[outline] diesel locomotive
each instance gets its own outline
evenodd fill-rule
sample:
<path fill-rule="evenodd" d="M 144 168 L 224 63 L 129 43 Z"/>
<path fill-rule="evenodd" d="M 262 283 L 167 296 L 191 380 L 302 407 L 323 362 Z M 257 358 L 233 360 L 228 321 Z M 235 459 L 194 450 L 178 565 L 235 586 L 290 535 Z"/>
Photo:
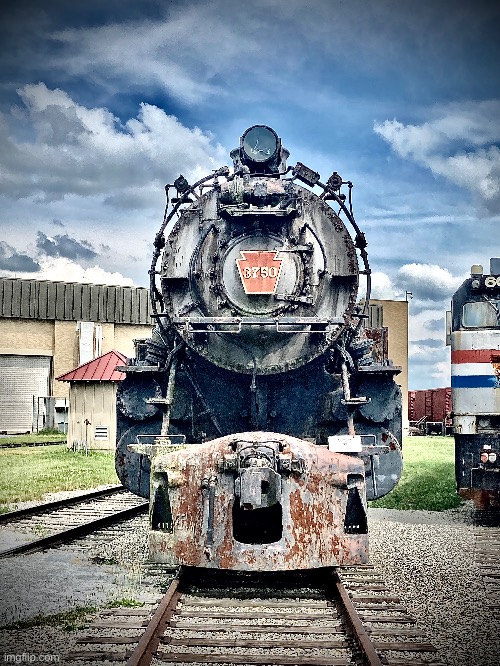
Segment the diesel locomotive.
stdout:
<path fill-rule="evenodd" d="M 366 563 L 368 554 L 366 500 L 389 493 L 401 475 L 401 391 L 395 380 L 400 369 L 378 354 L 366 326 L 371 275 L 364 236 L 353 217 L 351 184 L 335 172 L 322 184 L 320 174 L 301 163 L 287 167 L 288 153 L 276 132 L 266 125 L 254 125 L 245 131 L 231 154 L 233 168 L 222 167 L 191 185 L 181 174 L 167 189 L 165 216 L 155 239 L 150 274 L 152 309 L 156 324 L 151 339 L 137 342 L 136 357 L 129 361 L 117 395 L 118 431 L 116 465 L 119 478 L 128 489 L 150 500 L 150 558 L 156 561 L 211 568 L 272 571 Z M 360 274 L 367 288 L 360 296 Z"/>
<path fill-rule="evenodd" d="M 451 310 L 447 314 L 447 342 L 451 347 L 451 381 L 455 446 L 455 465 L 457 489 L 460 496 L 473 500 L 478 509 L 500 508 L 500 258 L 490 260 L 490 274 L 485 274 L 481 265 L 472 266 L 470 276 L 459 288 L 452 297 Z"/>

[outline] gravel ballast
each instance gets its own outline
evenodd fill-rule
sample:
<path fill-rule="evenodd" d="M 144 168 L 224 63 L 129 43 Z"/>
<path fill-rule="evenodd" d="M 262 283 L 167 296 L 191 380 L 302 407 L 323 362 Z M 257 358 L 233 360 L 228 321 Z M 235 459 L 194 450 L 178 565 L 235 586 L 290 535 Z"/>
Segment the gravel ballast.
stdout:
<path fill-rule="evenodd" d="M 426 636 L 439 650 L 438 657 L 449 666 L 492 666 L 499 662 L 500 649 L 497 614 L 487 610 L 484 584 L 474 557 L 475 535 L 489 529 L 472 525 L 470 506 L 463 509 L 440 513 L 415 511 L 369 510 L 369 524 L 371 561 L 391 591 L 399 597 Z M 150 598 L 158 593 L 159 585 L 168 584 L 168 575 L 154 581 L 144 575 L 147 545 L 147 518 L 142 516 L 126 523 L 124 531 L 113 530 L 112 536 L 93 537 L 74 547 L 72 557 L 70 548 L 17 558 L 10 563 L 8 574 L 3 576 L 2 607 L 10 609 L 3 621 L 30 617 L 40 612 L 48 613 L 91 602 L 96 605 L 104 604 L 106 600 L 122 598 Z M 64 664 L 63 655 L 74 647 L 78 632 L 41 626 L 22 631 L 0 630 L 0 661 L 5 654 L 58 655 Z M 90 585 L 84 595 L 82 580 Z M 106 565 L 93 564 L 97 559 Z M 6 561 L 1 565 L 4 573 Z"/>

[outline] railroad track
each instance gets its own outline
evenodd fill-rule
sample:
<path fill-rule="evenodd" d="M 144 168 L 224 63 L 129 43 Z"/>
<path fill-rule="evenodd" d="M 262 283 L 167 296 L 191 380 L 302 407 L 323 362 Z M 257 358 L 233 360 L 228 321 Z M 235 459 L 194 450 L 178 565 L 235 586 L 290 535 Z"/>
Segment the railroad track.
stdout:
<path fill-rule="evenodd" d="M 371 666 L 444 666 L 436 655 L 436 648 L 430 644 L 397 598 L 391 594 L 372 567 L 350 568 L 252 575 L 180 569 L 160 603 L 133 609 L 110 610 L 96 621 L 78 640 L 78 647 L 66 656 L 66 664 L 76 665 L 91 662 L 121 663 L 130 666 L 146 666 L 150 664 L 190 664 L 194 663 L 270 665 L 325 666 L 365 664 Z"/>
<path fill-rule="evenodd" d="M 50 502 L 0 515 L 0 526 L 32 536 L 28 542 L 9 548 L 0 550 L 0 559 L 42 550 L 68 542 L 110 525 L 133 517 L 148 510 L 149 502 L 125 490 L 120 484 L 107 489 L 80 494 L 67 499 Z"/>
<path fill-rule="evenodd" d="M 491 615 L 492 620 L 496 622 L 498 630 L 500 624 L 498 620 L 500 609 L 500 527 L 490 527 L 488 528 L 475 528 L 475 557 L 476 565 L 483 577 L 485 592 L 485 600 L 486 606 Z"/>
<path fill-rule="evenodd" d="M 15 442 L 3 443 L 0 437 L 0 449 L 18 448 L 31 447 L 43 446 L 56 445 L 66 445 L 66 441 L 56 440 L 46 441 L 40 442 L 25 442 L 21 443 Z"/>

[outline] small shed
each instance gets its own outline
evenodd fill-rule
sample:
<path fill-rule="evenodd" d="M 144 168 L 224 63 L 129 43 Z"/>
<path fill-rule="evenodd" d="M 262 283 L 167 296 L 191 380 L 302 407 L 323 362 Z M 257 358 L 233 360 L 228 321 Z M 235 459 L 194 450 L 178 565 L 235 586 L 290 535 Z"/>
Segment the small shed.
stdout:
<path fill-rule="evenodd" d="M 55 378 L 59 381 L 70 382 L 68 427 L 68 446 L 83 444 L 91 449 L 110 450 L 115 449 L 116 437 L 116 394 L 118 382 L 122 381 L 125 377 L 125 373 L 116 370 L 116 366 L 126 365 L 128 358 L 119 352 L 113 350 Z"/>

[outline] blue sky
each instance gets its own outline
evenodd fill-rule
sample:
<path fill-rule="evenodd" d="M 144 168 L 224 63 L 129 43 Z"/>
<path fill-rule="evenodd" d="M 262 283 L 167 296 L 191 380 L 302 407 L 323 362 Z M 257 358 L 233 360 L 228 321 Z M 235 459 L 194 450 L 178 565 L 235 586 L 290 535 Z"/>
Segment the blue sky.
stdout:
<path fill-rule="evenodd" d="M 356 220 L 366 235 L 376 297 L 402 300 L 410 290 L 410 389 L 449 386 L 449 353 L 444 344 L 444 313 L 454 290 L 467 276 L 471 263 L 482 263 L 487 269 L 490 256 L 499 256 L 500 186 L 500 10 L 492 2 L 452 0 L 376 0 L 287 0 L 208 1 L 90 0 L 78 6 L 62 0 L 2 1 L 0 15 L 0 275 L 146 285 L 153 238 L 160 225 L 164 206 L 164 186 L 182 172 L 189 180 L 229 162 L 228 154 L 246 128 L 257 123 L 272 125 L 291 153 L 289 164 L 302 161 L 327 179 L 334 170 L 353 182 Z"/>

